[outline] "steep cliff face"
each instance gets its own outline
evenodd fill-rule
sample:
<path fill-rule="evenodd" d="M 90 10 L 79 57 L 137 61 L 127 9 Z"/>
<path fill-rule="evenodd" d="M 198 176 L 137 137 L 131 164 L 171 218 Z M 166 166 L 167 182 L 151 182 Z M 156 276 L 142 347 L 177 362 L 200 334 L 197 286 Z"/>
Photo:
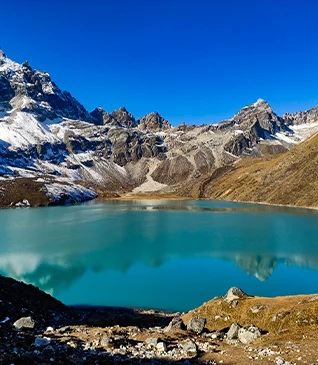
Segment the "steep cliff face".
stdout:
<path fill-rule="evenodd" d="M 89 113 L 70 93 L 61 90 L 52 80 L 48 73 L 35 70 L 26 62 L 20 64 L 12 61 L 0 50 L 0 179 L 6 179 L 24 177 L 37 179 L 38 177 L 68 182 L 81 181 L 96 187 L 112 190 L 131 190 L 140 186 L 144 189 L 158 187 L 162 189 L 176 191 L 188 182 L 198 181 L 210 173 L 213 169 L 233 164 L 243 156 L 259 157 L 284 152 L 307 138 L 318 130 L 317 108 L 302 113 L 286 114 L 282 117 L 277 116 L 266 101 L 260 99 L 255 103 L 243 108 L 232 119 L 215 124 L 196 126 L 181 125 L 175 128 L 157 112 L 150 113 L 137 120 L 127 109 L 123 107 L 110 113 L 99 107 Z"/>
<path fill-rule="evenodd" d="M 56 84 L 51 80 L 50 75 L 46 72 L 42 72 L 37 70 L 33 70 L 27 61 L 19 64 L 11 60 L 0 49 L 0 91 L 1 99 L 0 101 L 5 109 L 18 109 L 22 112 L 28 112 L 36 114 L 38 121 L 52 120 L 59 117 L 63 117 L 73 119 L 79 119 L 91 122 L 92 119 L 84 107 L 74 98 L 68 92 L 60 90 Z"/>

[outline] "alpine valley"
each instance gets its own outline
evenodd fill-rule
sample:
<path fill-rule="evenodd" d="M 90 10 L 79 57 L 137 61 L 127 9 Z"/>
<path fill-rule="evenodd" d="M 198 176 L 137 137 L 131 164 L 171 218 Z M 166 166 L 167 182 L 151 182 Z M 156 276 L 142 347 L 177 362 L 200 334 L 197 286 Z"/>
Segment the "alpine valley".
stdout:
<path fill-rule="evenodd" d="M 259 99 L 254 103 L 243 108 L 230 119 L 217 124 L 191 125 L 182 124 L 175 128 L 157 112 L 152 112 L 137 120 L 123 107 L 110 113 L 99 107 L 89 113 L 69 92 L 61 90 L 52 80 L 48 73 L 32 69 L 27 60 L 21 64 L 12 61 L 0 49 L 0 207 L 17 206 L 33 206 L 72 203 L 100 197 L 151 196 L 171 196 L 236 200 L 307 206 L 318 206 L 318 107 L 293 114 L 276 115 L 266 101 Z"/>

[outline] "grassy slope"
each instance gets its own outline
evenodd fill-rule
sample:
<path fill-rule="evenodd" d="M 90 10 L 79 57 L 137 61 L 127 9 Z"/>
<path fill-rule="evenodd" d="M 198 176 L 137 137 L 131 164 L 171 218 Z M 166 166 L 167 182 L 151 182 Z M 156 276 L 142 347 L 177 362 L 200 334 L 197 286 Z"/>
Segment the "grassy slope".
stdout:
<path fill-rule="evenodd" d="M 318 134 L 315 134 L 304 142 L 298 145 L 291 150 L 277 157 L 271 159 L 257 158 L 244 158 L 237 164 L 232 167 L 222 170 L 219 174 L 215 172 L 213 178 L 209 178 L 195 187 L 193 191 L 193 195 L 207 198 L 229 200 L 261 202 L 276 204 L 303 206 L 318 207 Z"/>

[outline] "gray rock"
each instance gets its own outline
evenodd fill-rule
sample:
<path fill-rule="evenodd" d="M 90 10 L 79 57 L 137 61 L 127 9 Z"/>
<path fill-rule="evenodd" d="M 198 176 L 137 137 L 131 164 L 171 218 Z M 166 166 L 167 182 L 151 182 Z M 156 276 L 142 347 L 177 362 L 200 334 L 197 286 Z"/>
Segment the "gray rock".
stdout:
<path fill-rule="evenodd" d="M 267 306 L 263 305 L 254 305 L 256 306 L 252 306 L 250 309 L 254 314 L 259 312 L 267 308 Z"/>
<path fill-rule="evenodd" d="M 174 317 L 169 324 L 164 330 L 166 332 L 177 330 L 179 329 L 184 330 L 185 328 L 185 326 L 181 317 L 179 316 L 175 317 Z"/>
<path fill-rule="evenodd" d="M 190 319 L 187 325 L 187 330 L 192 331 L 198 334 L 202 333 L 206 323 L 206 319 L 201 317 L 194 317 Z"/>
<path fill-rule="evenodd" d="M 248 344 L 255 340 L 256 339 L 261 336 L 261 332 L 260 329 L 253 325 L 250 325 L 243 328 L 240 328 L 238 332 L 238 338 L 240 342 L 244 344 Z"/>
<path fill-rule="evenodd" d="M 282 319 L 291 313 L 287 311 L 283 312 L 278 312 L 277 315 L 276 313 L 272 319 L 272 321 L 276 321 Z"/>
<path fill-rule="evenodd" d="M 100 344 L 102 345 L 100 346 L 107 347 L 112 343 L 112 338 L 108 336 L 103 336 L 103 339 L 102 337 Z"/>
<path fill-rule="evenodd" d="M 284 360 L 282 357 L 276 357 L 275 359 L 275 363 L 278 365 L 291 365 L 293 364 L 289 362 Z"/>
<path fill-rule="evenodd" d="M 33 329 L 35 325 L 35 321 L 29 316 L 30 317 L 23 317 L 16 321 L 13 325 L 16 329 Z"/>
<path fill-rule="evenodd" d="M 182 346 L 183 351 L 189 353 L 187 352 L 196 353 L 197 351 L 197 347 L 195 343 L 193 341 L 189 340 L 185 342 Z"/>
<path fill-rule="evenodd" d="M 139 128 L 143 130 L 162 130 L 171 128 L 171 124 L 166 120 L 157 112 L 153 112 L 151 113 L 146 115 L 137 121 L 138 125 Z"/>
<path fill-rule="evenodd" d="M 308 298 L 308 302 L 310 302 L 318 300 L 318 296 L 313 296 L 315 297 L 311 297 L 309 300 Z"/>
<path fill-rule="evenodd" d="M 232 304 L 230 305 L 234 308 L 239 304 L 238 300 L 233 300 Z"/>
<path fill-rule="evenodd" d="M 232 301 L 246 296 L 248 295 L 239 288 L 233 287 L 232 288 L 231 287 L 223 298 L 224 300 L 228 302 L 232 302 Z"/>
<path fill-rule="evenodd" d="M 39 347 L 44 347 L 50 344 L 51 343 L 51 339 L 46 337 L 36 337 L 35 339 L 34 346 Z"/>
<path fill-rule="evenodd" d="M 233 340 L 238 339 L 238 333 L 241 328 L 240 324 L 234 323 L 230 326 L 230 328 L 226 335 L 227 335 L 227 339 L 229 340 Z"/>
<path fill-rule="evenodd" d="M 145 340 L 146 344 L 150 345 L 155 347 L 160 341 L 160 339 L 156 337 L 150 337 L 152 338 L 148 338 Z"/>
<path fill-rule="evenodd" d="M 166 352 L 167 348 L 166 344 L 163 342 L 159 342 L 156 346 L 157 350 L 160 352 Z"/>

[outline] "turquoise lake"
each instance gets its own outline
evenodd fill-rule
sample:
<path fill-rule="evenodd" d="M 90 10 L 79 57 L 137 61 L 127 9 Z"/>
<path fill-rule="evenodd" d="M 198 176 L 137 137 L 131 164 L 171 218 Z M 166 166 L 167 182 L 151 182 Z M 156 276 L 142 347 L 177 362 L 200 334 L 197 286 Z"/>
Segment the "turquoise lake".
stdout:
<path fill-rule="evenodd" d="M 123 201 L 91 202 L 73 206 L 0 210 L 0 273 L 36 285 L 67 304 L 74 305 L 129 306 L 185 311 L 192 309 L 215 296 L 222 295 L 232 286 L 238 286 L 251 295 L 272 296 L 318 292 L 318 211 L 301 209 L 215 201 L 149 201 Z"/>

